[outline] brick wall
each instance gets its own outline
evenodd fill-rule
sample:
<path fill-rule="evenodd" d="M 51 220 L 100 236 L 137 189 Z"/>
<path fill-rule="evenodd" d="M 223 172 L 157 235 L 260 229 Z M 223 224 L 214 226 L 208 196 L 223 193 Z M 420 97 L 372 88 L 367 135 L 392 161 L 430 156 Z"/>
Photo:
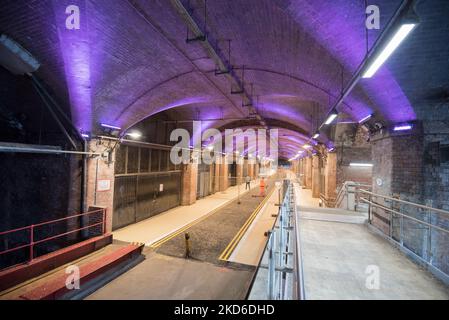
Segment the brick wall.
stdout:
<path fill-rule="evenodd" d="M 367 141 L 368 139 L 367 133 L 360 126 L 352 124 L 338 124 L 335 133 L 335 145 L 337 156 L 337 188 L 346 181 L 351 181 L 366 184 L 371 184 L 372 178 L 372 168 L 368 167 L 351 167 L 350 163 L 372 163 L 371 148 L 371 144 Z"/>

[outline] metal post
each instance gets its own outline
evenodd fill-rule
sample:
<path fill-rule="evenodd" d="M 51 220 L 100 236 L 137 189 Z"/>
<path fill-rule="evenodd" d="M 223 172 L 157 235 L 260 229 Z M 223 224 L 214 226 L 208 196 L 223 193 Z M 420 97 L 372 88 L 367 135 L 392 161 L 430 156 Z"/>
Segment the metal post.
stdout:
<path fill-rule="evenodd" d="M 30 228 L 30 248 L 29 252 L 30 256 L 29 261 L 30 262 L 33 260 L 34 256 L 34 225 L 31 225 Z"/>
<path fill-rule="evenodd" d="M 432 214 L 430 210 L 428 210 L 428 221 L 427 221 L 429 224 L 428 228 L 427 241 L 427 261 L 432 265 L 433 260 L 432 247 L 431 243 L 432 239 L 431 233 L 432 235 L 432 229 L 430 225 L 431 223 L 432 225 Z"/>
<path fill-rule="evenodd" d="M 103 219 L 102 230 L 102 234 L 105 234 L 106 232 L 106 210 L 108 209 L 104 208 L 102 213 Z"/>
<path fill-rule="evenodd" d="M 349 210 L 349 200 L 348 187 L 346 182 L 344 186 L 345 187 L 346 199 L 347 200 L 346 203 L 347 201 L 346 209 Z"/>
<path fill-rule="evenodd" d="M 403 245 L 403 215 L 400 215 L 400 243 L 402 247 Z"/>
<path fill-rule="evenodd" d="M 236 203 L 241 204 L 240 197 L 240 183 L 237 183 L 238 187 L 238 202 Z"/>
<path fill-rule="evenodd" d="M 273 243 L 276 237 L 275 232 L 276 231 L 273 231 L 269 240 L 269 244 L 268 249 L 269 247 L 268 264 L 268 299 L 270 300 L 274 300 L 274 296 L 273 292 L 274 288 L 275 262 L 273 254 L 273 249 L 274 243 Z"/>
<path fill-rule="evenodd" d="M 371 194 L 369 194 L 369 196 L 368 201 L 369 199 L 368 208 L 368 221 L 371 225 L 372 223 L 372 208 L 371 204 L 372 200 Z"/>
<path fill-rule="evenodd" d="M 389 230 L 389 234 L 390 238 L 393 238 L 393 229 L 394 219 L 394 215 L 392 211 L 390 211 L 390 219 Z M 390 209 L 393 210 L 393 201 L 391 201 L 390 204 Z"/>

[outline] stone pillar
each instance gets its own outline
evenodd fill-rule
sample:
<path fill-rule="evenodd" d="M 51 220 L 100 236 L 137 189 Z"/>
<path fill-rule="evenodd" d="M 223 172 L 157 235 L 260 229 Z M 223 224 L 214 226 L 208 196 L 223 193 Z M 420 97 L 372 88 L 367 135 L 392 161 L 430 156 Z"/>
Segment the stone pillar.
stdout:
<path fill-rule="evenodd" d="M 226 160 L 225 162 L 225 157 L 223 157 L 220 162 L 219 166 L 220 168 L 220 172 L 219 177 L 220 175 L 219 191 L 223 192 L 224 191 L 228 188 L 229 184 L 228 179 L 228 164 Z"/>
<path fill-rule="evenodd" d="M 312 158 L 312 197 L 315 198 L 319 198 L 320 196 L 320 175 L 319 156 L 315 154 Z"/>
<path fill-rule="evenodd" d="M 217 161 L 214 166 L 214 188 L 213 192 L 215 193 L 220 191 L 220 163 Z"/>
<path fill-rule="evenodd" d="M 312 187 L 312 159 L 311 157 L 307 157 L 306 159 L 305 157 L 305 164 L 304 177 L 305 185 L 306 189 L 311 189 Z"/>
<path fill-rule="evenodd" d="M 190 205 L 196 202 L 197 184 L 198 168 L 198 164 L 195 160 L 193 163 L 181 164 L 182 175 L 181 200 L 181 205 Z"/>
<path fill-rule="evenodd" d="M 254 168 L 253 164 L 251 160 L 248 160 L 248 174 L 252 180 L 253 178 L 254 172 L 253 168 Z"/>
<path fill-rule="evenodd" d="M 237 185 L 242 183 L 243 179 L 243 161 L 237 161 L 236 166 L 236 174 L 237 176 L 236 181 Z"/>
<path fill-rule="evenodd" d="M 336 173 L 337 175 L 337 154 L 335 153 L 328 153 L 327 156 L 326 164 L 325 169 L 325 188 L 324 192 L 325 196 L 326 199 L 332 202 L 335 200 L 336 196 L 337 178 Z"/>
<path fill-rule="evenodd" d="M 109 143 L 101 140 L 94 139 L 88 142 L 88 150 L 100 153 L 106 153 L 107 157 L 100 156 L 94 157 L 89 157 L 87 161 L 87 179 L 86 202 L 87 208 L 98 207 L 106 209 L 106 232 L 111 232 L 112 230 L 113 207 L 114 193 L 115 171 L 114 163 L 115 161 L 115 152 L 108 152 L 110 146 Z"/>

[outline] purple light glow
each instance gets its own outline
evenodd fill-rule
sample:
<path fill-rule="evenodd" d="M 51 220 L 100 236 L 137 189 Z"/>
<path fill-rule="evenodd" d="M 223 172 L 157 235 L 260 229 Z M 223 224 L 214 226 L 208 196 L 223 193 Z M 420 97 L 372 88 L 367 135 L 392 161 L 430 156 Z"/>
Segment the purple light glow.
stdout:
<path fill-rule="evenodd" d="M 87 21 L 88 20 L 86 0 L 53 0 L 52 2 L 61 50 L 64 63 L 65 76 L 71 105 L 73 124 L 84 131 L 91 132 L 92 124 L 92 107 L 91 84 L 90 59 L 90 54 L 89 29 Z M 80 11 L 80 30 L 70 30 L 66 28 L 66 19 L 68 15 L 64 13 L 69 5 L 75 5 L 79 7 Z"/>
<path fill-rule="evenodd" d="M 350 72 L 356 69 L 366 54 L 365 42 L 365 28 L 355 28 L 353 23 L 360 15 L 361 7 L 350 1 L 326 1 L 292 0 L 288 9 L 293 15 L 296 21 L 322 45 L 330 51 L 344 66 Z M 381 111 L 387 120 L 394 122 L 410 121 L 416 119 L 416 115 L 410 103 L 394 77 L 384 65 L 374 78 L 359 83 L 372 101 Z M 395 4 L 385 5 L 381 8 L 382 21 L 387 21 L 399 2 Z M 357 105 L 351 113 L 355 119 L 361 118 L 370 111 L 367 107 Z M 370 30 L 370 46 L 372 45 L 380 31 Z M 354 93 L 349 96 L 347 102 L 353 105 Z M 335 19 L 328 19 L 331 15 Z M 362 19 L 359 25 L 363 25 Z"/>

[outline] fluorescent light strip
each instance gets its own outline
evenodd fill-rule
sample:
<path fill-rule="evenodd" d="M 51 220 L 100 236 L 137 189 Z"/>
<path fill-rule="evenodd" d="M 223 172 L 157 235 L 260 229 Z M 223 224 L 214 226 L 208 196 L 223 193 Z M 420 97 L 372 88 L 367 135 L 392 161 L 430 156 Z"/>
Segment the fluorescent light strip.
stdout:
<path fill-rule="evenodd" d="M 403 24 L 399 29 L 385 48 L 378 56 L 366 71 L 363 75 L 363 78 L 371 78 L 397 48 L 408 35 L 414 28 L 417 24 Z"/>
<path fill-rule="evenodd" d="M 112 129 L 121 130 L 121 128 L 116 126 L 106 124 L 102 123 L 101 126 L 104 127 Z"/>
<path fill-rule="evenodd" d="M 327 125 L 331 124 L 335 119 L 338 115 L 339 114 L 333 113 L 327 118 L 327 119 L 325 123 Z"/>
<path fill-rule="evenodd" d="M 130 132 L 132 133 L 127 133 L 127 135 L 135 139 L 137 139 L 141 137 L 142 135 L 141 133 L 137 132 Z"/>
<path fill-rule="evenodd" d="M 366 121 L 372 117 L 372 114 L 369 115 L 363 118 L 359 121 L 360 124 Z"/>
<path fill-rule="evenodd" d="M 412 125 L 406 124 L 408 125 L 402 125 L 396 126 L 394 127 L 394 131 L 403 131 L 410 130 L 412 129 Z"/>
<path fill-rule="evenodd" d="M 350 166 L 357 167 L 373 167 L 373 164 L 367 163 L 350 163 Z"/>

